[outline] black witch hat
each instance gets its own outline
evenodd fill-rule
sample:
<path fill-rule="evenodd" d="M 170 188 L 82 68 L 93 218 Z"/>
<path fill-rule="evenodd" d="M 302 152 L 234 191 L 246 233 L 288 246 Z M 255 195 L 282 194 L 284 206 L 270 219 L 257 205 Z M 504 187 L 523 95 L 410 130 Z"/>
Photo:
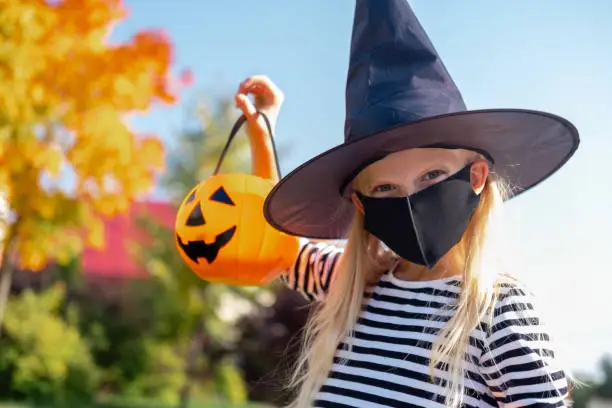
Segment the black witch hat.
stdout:
<path fill-rule="evenodd" d="M 355 209 L 349 198 L 351 180 L 365 166 L 390 154 L 404 149 L 429 147 L 460 148 L 480 152 L 491 162 L 493 172 L 510 183 L 516 196 L 540 183 L 565 164 L 577 149 L 579 142 L 578 132 L 570 122 L 553 114 L 530 110 L 508 109 L 467 110 L 460 93 L 430 41 L 406 0 L 357 0 L 355 12 L 346 93 L 346 118 L 344 143 L 313 158 L 283 178 L 269 194 L 264 207 L 264 214 L 269 223 L 281 231 L 304 237 L 327 239 L 344 238 Z"/>

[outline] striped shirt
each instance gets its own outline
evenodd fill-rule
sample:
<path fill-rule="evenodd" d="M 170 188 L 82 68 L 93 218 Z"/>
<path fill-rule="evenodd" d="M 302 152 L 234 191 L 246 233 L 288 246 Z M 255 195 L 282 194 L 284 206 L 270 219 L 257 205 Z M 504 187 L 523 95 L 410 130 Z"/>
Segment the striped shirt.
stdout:
<path fill-rule="evenodd" d="M 348 351 L 345 341 L 339 345 L 331 370 L 326 381 L 319 390 L 314 402 L 314 407 L 352 407 L 369 408 L 392 407 L 444 407 L 446 371 L 435 369 L 433 382 L 430 376 L 429 365 L 431 349 L 437 333 L 454 312 L 446 307 L 456 303 L 462 282 L 454 278 L 431 281 L 406 281 L 397 279 L 392 272 L 386 272 L 378 282 L 361 313 L 353 335 L 353 348 Z M 568 383 L 564 373 L 555 360 L 550 338 L 528 291 L 521 286 L 505 284 L 501 289 L 491 324 L 481 323 L 471 334 L 466 359 L 464 407 L 563 407 L 568 394 Z M 307 242 L 302 246 L 294 266 L 281 278 L 289 287 L 300 292 L 309 300 L 323 300 L 343 249 L 328 244 Z"/>

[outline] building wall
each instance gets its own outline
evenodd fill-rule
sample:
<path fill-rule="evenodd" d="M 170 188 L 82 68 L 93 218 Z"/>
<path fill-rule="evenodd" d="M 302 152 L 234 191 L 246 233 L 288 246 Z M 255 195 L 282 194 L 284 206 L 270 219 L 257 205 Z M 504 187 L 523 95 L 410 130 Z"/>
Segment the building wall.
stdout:
<path fill-rule="evenodd" d="M 103 249 L 99 250 L 91 248 L 86 248 L 82 255 L 82 268 L 85 275 L 127 279 L 146 277 L 147 273 L 130 251 L 136 241 L 143 245 L 147 239 L 137 225 L 137 218 L 142 216 L 151 218 L 168 228 L 173 228 L 177 209 L 173 205 L 163 202 L 140 202 L 134 204 L 128 213 L 105 220 L 105 244 Z M 175 245 L 170 240 L 167 245 Z"/>

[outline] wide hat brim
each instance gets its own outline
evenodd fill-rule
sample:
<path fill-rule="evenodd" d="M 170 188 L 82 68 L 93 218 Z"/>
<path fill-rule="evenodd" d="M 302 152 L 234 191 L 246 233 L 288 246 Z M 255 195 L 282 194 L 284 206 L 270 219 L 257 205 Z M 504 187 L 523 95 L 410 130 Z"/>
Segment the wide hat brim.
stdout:
<path fill-rule="evenodd" d="M 392 153 L 411 148 L 436 147 L 463 148 L 484 153 L 492 162 L 492 172 L 508 183 L 513 191 L 509 198 L 515 197 L 532 188 L 546 179 L 564 165 L 580 145 L 578 131 L 569 121 L 552 114 L 538 111 L 515 109 L 487 109 L 446 114 L 427 118 L 389 129 L 339 145 L 315 157 L 294 170 L 280 181 L 269 194 L 264 205 L 264 216 L 273 227 L 288 234 L 315 239 L 344 239 L 354 214 L 354 206 L 343 189 L 363 166 Z"/>

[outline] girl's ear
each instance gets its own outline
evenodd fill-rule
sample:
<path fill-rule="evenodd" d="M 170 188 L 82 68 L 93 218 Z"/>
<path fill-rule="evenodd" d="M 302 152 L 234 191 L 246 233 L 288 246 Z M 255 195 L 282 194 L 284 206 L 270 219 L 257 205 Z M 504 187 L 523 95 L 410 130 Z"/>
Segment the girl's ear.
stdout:
<path fill-rule="evenodd" d="M 471 165 L 470 174 L 470 181 L 474 190 L 476 194 L 480 194 L 484 188 L 487 178 L 489 174 L 489 167 L 487 162 L 482 159 L 478 159 Z"/>
<path fill-rule="evenodd" d="M 363 214 L 364 214 L 364 209 L 362 204 L 359 198 L 355 192 L 354 191 L 351 195 L 351 200 L 358 210 L 359 211 Z"/>

